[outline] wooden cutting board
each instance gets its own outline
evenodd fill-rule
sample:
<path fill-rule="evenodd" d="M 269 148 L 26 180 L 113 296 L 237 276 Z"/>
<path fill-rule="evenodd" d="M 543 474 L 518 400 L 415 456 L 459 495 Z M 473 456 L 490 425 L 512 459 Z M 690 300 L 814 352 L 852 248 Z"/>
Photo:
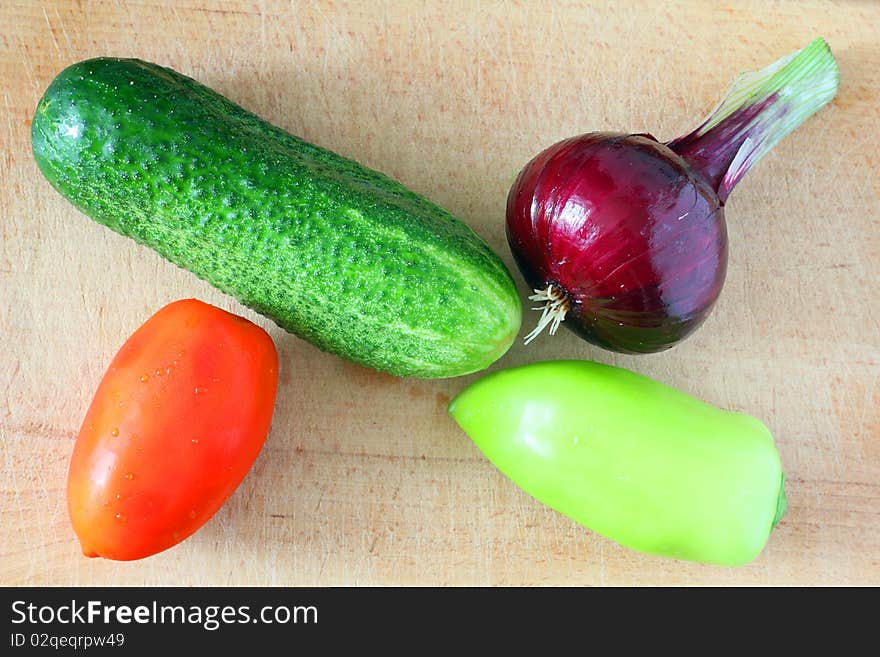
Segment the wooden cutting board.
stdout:
<path fill-rule="evenodd" d="M 0 584 L 172 585 L 563 584 L 880 584 L 880 316 L 877 263 L 880 258 L 880 115 L 880 4 L 868 2 L 505 2 L 351 3 L 43 1 L 11 0 L 0 5 L 0 220 L 2 224 L 0 376 L 5 394 L 0 421 Z M 738 187 L 727 206 L 731 249 L 727 285 L 711 318 L 692 338 L 670 352 L 642 357 L 619 356 L 592 347 L 567 331 L 513 348 L 493 369 L 551 358 L 590 358 L 634 369 L 723 407 L 752 413 L 767 423 L 777 440 L 788 479 L 789 512 L 755 563 L 733 570 L 643 556 L 610 542 L 535 502 L 498 473 L 445 414 L 448 399 L 480 375 L 441 381 L 403 380 L 355 366 L 300 341 L 152 252 L 88 220 L 48 186 L 30 156 L 29 127 L 36 103 L 55 74 L 74 61 L 100 55 L 144 58 L 189 74 L 281 127 L 391 175 L 465 219 L 513 267 L 503 228 L 506 193 L 519 168 L 536 152 L 560 138 L 596 129 L 645 131 L 667 140 L 695 126 L 739 72 L 761 67 L 822 34 L 838 57 L 842 79 L 837 100 L 782 143 Z M 280 352 L 281 380 L 272 431 L 251 473 L 226 506 L 196 535 L 170 551 L 139 562 L 119 563 L 83 558 L 66 516 L 64 488 L 67 465 L 79 425 L 107 363 L 128 335 L 165 302 L 192 296 L 244 315 L 270 330 Z"/>

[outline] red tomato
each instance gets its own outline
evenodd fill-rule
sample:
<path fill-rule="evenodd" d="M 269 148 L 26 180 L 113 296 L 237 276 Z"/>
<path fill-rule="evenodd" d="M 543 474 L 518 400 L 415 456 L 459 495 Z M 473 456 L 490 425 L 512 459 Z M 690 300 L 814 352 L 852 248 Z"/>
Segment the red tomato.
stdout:
<path fill-rule="evenodd" d="M 270 426 L 276 392 L 278 365 L 274 342 L 264 330 L 245 319 L 191 298 L 175 302 L 159 310 L 126 341 L 111 363 L 98 388 L 78 436 L 69 469 L 67 490 L 69 514 L 85 555 L 120 560 L 139 559 L 167 549 L 191 535 L 216 512 L 244 478 L 261 449 Z"/>

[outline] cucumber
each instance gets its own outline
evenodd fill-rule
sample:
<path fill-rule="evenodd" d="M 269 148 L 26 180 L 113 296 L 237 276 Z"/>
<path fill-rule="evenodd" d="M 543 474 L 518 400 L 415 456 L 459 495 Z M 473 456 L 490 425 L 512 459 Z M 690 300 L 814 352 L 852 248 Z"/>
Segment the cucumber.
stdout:
<path fill-rule="evenodd" d="M 32 149 L 39 168 L 54 187 L 84 213 L 113 230 L 147 246 L 323 350 L 395 375 L 428 378 L 452 377 L 484 369 L 507 352 L 519 329 L 522 306 L 509 270 L 483 240 L 452 214 L 384 175 L 285 132 L 188 77 L 158 65 L 134 59 L 97 58 L 72 65 L 56 76 L 38 105 L 32 125 Z"/>

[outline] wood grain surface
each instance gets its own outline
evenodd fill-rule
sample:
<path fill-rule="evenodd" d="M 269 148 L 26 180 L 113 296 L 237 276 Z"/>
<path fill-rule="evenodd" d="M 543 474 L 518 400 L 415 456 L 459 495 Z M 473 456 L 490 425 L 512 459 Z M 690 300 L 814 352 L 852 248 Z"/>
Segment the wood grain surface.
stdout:
<path fill-rule="evenodd" d="M 880 4 L 873 2 L 404 2 L 159 2 L 6 0 L 0 4 L 0 250 L 0 383 L 0 585 L 126 585 L 525 585 L 880 584 L 880 311 L 878 307 Z M 648 557 L 622 548 L 535 502 L 498 473 L 446 415 L 448 399 L 480 375 L 440 381 L 400 379 L 355 366 L 300 341 L 188 273 L 81 215 L 43 180 L 30 153 L 29 129 L 35 105 L 52 78 L 68 64 L 97 55 L 150 59 L 192 76 L 281 127 L 387 173 L 450 209 L 483 235 L 513 269 L 502 226 L 507 191 L 521 165 L 559 138 L 597 129 L 648 131 L 665 141 L 688 130 L 714 106 L 737 73 L 762 67 L 821 34 L 840 61 L 841 85 L 837 100 L 779 145 L 738 187 L 727 206 L 731 252 L 726 286 L 711 318 L 692 338 L 667 353 L 633 358 L 595 349 L 566 330 L 523 347 L 519 341 L 492 370 L 549 358 L 590 358 L 634 369 L 721 406 L 754 414 L 773 430 L 788 477 L 789 512 L 756 562 L 733 570 Z M 67 518 L 64 485 L 74 438 L 102 373 L 121 343 L 159 306 L 192 296 L 244 315 L 270 330 L 280 352 L 281 379 L 272 431 L 250 475 L 216 517 L 182 545 L 135 563 L 83 558 Z"/>

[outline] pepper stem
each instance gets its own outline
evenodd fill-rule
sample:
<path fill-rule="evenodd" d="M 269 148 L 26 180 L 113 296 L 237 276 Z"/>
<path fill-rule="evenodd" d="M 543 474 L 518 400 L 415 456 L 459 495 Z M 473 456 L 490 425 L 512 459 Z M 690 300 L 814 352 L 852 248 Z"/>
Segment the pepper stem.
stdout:
<path fill-rule="evenodd" d="M 543 310 L 537 325 L 524 339 L 524 344 L 527 345 L 533 340 L 549 325 L 549 334 L 554 335 L 570 308 L 568 299 L 561 289 L 555 289 L 552 283 L 544 289 L 534 289 L 535 294 L 528 297 L 531 301 L 544 302 L 542 306 L 532 308 L 532 310 Z"/>
<path fill-rule="evenodd" d="M 836 95 L 839 79 L 838 67 L 827 43 L 821 38 L 817 38 L 804 48 L 780 59 L 762 70 L 743 74 L 735 81 L 722 101 L 696 130 L 666 144 L 674 151 L 705 176 L 714 188 L 721 202 L 725 202 L 730 192 L 754 164 L 775 146 L 779 141 L 830 101 Z"/>
<path fill-rule="evenodd" d="M 775 528 L 781 520 L 785 514 L 787 509 L 787 500 L 784 487 L 785 483 L 785 477 L 783 473 L 781 477 L 780 487 L 777 499 L 777 506 L 776 511 L 771 528 Z"/>

